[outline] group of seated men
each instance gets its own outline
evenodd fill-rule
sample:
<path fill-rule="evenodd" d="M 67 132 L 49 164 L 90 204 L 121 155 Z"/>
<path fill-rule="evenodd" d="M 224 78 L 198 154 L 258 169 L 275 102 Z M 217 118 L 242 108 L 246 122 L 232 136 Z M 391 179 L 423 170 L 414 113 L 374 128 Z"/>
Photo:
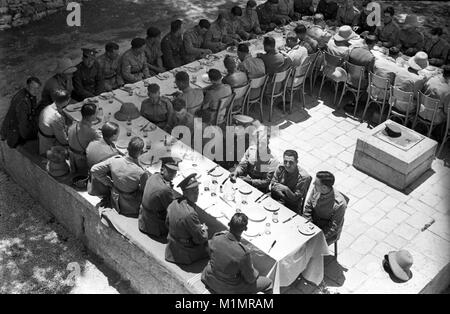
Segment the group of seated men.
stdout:
<path fill-rule="evenodd" d="M 127 154 L 121 153 L 115 145 L 121 129 L 115 122 L 106 122 L 99 133 L 92 128 L 97 115 L 96 104 L 86 103 L 81 109 L 82 120 L 68 126 L 63 110 L 73 99 L 79 101 L 182 65 L 223 49 L 229 45 L 237 45 L 238 60 L 231 57 L 225 57 L 226 77 L 217 69 L 208 70 L 211 85 L 204 90 L 191 87 L 189 73 L 177 72 L 175 82 L 179 91 L 170 99 L 160 95 L 160 87 L 156 83 L 148 86 L 148 98 L 142 103 L 141 114 L 149 120 L 169 132 L 175 125 L 185 125 L 192 129 L 194 115 L 212 119 L 221 98 L 231 95 L 232 89 L 244 85 L 251 79 L 279 72 L 302 63 L 306 57 L 321 48 L 320 38 L 314 37 L 302 24 L 286 35 L 286 51 L 278 51 L 273 37 L 264 37 L 264 54 L 252 56 L 247 45 L 239 42 L 262 34 L 301 16 L 322 13 L 327 24 L 340 26 L 338 33 L 326 43 L 325 47 L 329 52 L 340 56 L 381 76 L 394 72 L 393 82 L 403 89 L 411 87 L 420 90 L 413 75 L 430 63 L 440 66 L 448 63 L 448 45 L 442 38 L 442 28 L 433 29 L 431 39 L 427 40 L 415 29 L 417 17 L 407 16 L 404 29 L 400 29 L 393 19 L 394 11 L 392 7 L 385 8 L 382 27 L 370 27 L 366 22 L 368 13 L 365 8 L 361 13 L 353 5 L 353 1 L 346 1 L 340 6 L 329 0 L 321 0 L 315 12 L 311 1 L 270 0 L 259 6 L 250 0 L 244 10 L 235 6 L 228 15 L 222 14 L 212 23 L 203 19 L 193 28 L 183 33 L 181 20 L 172 21 L 170 32 L 161 40 L 161 31 L 153 26 L 147 30 L 147 39 L 137 38 L 132 40 L 130 49 L 120 57 L 118 44 L 108 43 L 102 56 L 96 58 L 96 50 L 83 49 L 83 61 L 76 66 L 67 58 L 58 60 L 57 73 L 44 84 L 41 101 L 36 101 L 42 85 L 38 78 L 30 77 L 25 87 L 13 97 L 1 134 L 11 144 L 16 145 L 39 137 L 39 154 L 46 154 L 55 146 L 69 147 L 70 165 L 76 173 L 89 174 L 89 194 L 104 197 L 120 214 L 138 217 L 140 230 L 151 237 L 167 238 L 166 260 L 181 264 L 189 264 L 209 256 L 211 261 L 204 271 L 202 279 L 211 290 L 220 293 L 236 292 L 240 293 L 264 291 L 270 288 L 270 280 L 259 276 L 253 267 L 249 253 L 240 242 L 242 232 L 246 230 L 247 218 L 239 213 L 230 220 L 230 232 L 217 234 L 208 242 L 208 228 L 200 220 L 194 209 L 199 195 L 199 183 L 192 174 L 179 184 L 184 196 L 177 198 L 172 182 L 177 173 L 179 160 L 171 157 L 163 158 L 160 172 L 150 176 L 138 161 L 145 148 L 143 140 L 135 137 L 130 140 Z M 300 159 L 297 152 L 288 149 L 283 156 L 283 163 L 279 165 L 268 149 L 269 141 L 260 141 L 249 147 L 242 160 L 231 173 L 232 182 L 238 177 L 309 219 L 323 230 L 328 242 L 332 243 L 338 238 L 342 227 L 347 200 L 334 187 L 334 176 L 327 172 L 318 172 L 310 198 L 305 200 L 312 177 L 298 165 Z M 393 56 L 400 51 L 412 56 L 408 70 L 388 71 L 370 50 L 377 43 L 389 49 Z M 447 100 L 450 70 L 445 65 L 443 79 L 433 78 L 424 83 L 427 92 Z M 364 33 L 365 45 L 352 48 L 350 42 L 355 32 Z M 259 158 L 261 149 L 270 152 L 266 161 Z"/>

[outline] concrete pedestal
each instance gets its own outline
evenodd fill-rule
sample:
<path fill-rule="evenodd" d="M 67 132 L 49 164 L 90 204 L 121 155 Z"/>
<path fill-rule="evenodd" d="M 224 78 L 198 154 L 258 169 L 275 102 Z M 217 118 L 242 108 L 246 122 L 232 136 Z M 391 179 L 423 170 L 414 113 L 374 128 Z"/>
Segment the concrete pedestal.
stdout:
<path fill-rule="evenodd" d="M 424 174 L 427 170 L 431 169 L 431 165 L 434 158 L 438 144 L 437 142 L 401 125 L 389 120 L 375 128 L 369 133 L 358 140 L 353 164 L 355 168 L 364 172 L 397 189 L 402 191 Z M 391 139 L 382 131 L 386 129 L 386 124 L 392 124 L 398 126 L 402 131 L 402 137 L 398 139 Z"/>

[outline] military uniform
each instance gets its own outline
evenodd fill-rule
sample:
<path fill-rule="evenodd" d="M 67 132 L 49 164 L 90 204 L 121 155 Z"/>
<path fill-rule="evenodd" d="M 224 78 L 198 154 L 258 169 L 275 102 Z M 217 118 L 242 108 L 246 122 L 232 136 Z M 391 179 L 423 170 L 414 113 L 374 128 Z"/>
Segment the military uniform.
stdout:
<path fill-rule="evenodd" d="M 121 214 L 126 216 L 137 217 L 138 215 L 142 197 L 142 192 L 147 176 L 145 175 L 146 171 L 141 167 L 138 161 L 128 156 L 116 156 L 92 166 L 91 172 L 92 176 L 106 186 L 111 187 L 111 197 L 114 208 Z"/>
<path fill-rule="evenodd" d="M 440 104 L 436 116 L 434 117 L 435 125 L 437 125 L 445 121 L 447 117 L 447 111 L 450 104 L 450 83 L 440 75 L 438 75 L 431 78 L 425 82 L 423 90 L 424 94 L 433 98 L 440 99 Z M 424 119 L 431 121 L 433 118 L 434 111 L 434 107 L 429 108 L 422 105 L 419 111 L 419 116 Z"/>
<path fill-rule="evenodd" d="M 261 33 L 261 29 L 257 12 L 253 9 L 249 15 L 246 10 L 244 10 L 243 15 L 240 17 L 241 21 L 241 27 L 242 25 L 244 31 L 248 33 Z"/>
<path fill-rule="evenodd" d="M 118 88 L 124 84 L 123 78 L 121 77 L 120 64 L 120 58 L 113 59 L 113 60 L 106 56 L 106 54 L 102 54 L 97 60 L 100 68 L 101 75 L 103 76 L 105 89 L 106 91 L 110 91 L 114 90 Z"/>
<path fill-rule="evenodd" d="M 344 217 L 347 206 L 347 202 L 345 198 L 341 193 L 334 189 L 328 194 L 324 195 L 314 189 L 309 198 L 305 206 L 303 217 L 309 220 L 311 219 L 313 223 L 322 229 L 328 244 L 332 244 L 338 240 L 340 236 L 344 222 Z"/>
<path fill-rule="evenodd" d="M 48 79 L 43 88 L 40 104 L 40 108 L 42 109 L 47 106 L 53 103 L 52 95 L 55 90 L 61 89 L 66 90 L 71 94 L 73 90 L 73 82 L 72 77 L 68 80 L 65 75 L 61 74 L 57 74 L 52 77 Z"/>
<path fill-rule="evenodd" d="M 377 28 L 375 33 L 378 38 L 379 41 L 383 43 L 383 44 L 386 48 L 390 48 L 398 45 L 399 41 L 400 28 L 396 22 L 395 21 L 391 21 L 390 23 Z"/>
<path fill-rule="evenodd" d="M 426 79 L 422 76 L 412 72 L 405 68 L 398 68 L 395 74 L 396 74 L 394 83 L 394 87 L 396 87 L 406 92 L 412 92 L 417 96 L 418 91 L 422 90 Z M 396 101 L 395 107 L 402 112 L 406 112 L 408 107 L 408 103 L 400 101 Z M 409 106 L 409 112 L 414 113 L 417 106 L 416 100 L 417 98 L 416 96 L 415 99 Z"/>
<path fill-rule="evenodd" d="M 200 34 L 200 26 L 197 25 L 193 28 L 185 32 L 183 39 L 184 48 L 186 53 L 186 62 L 188 63 L 200 59 L 203 55 L 203 49 L 205 41 L 205 36 Z"/>
<path fill-rule="evenodd" d="M 314 53 L 317 52 L 318 48 L 318 41 L 317 41 L 309 36 L 307 35 L 306 34 L 303 40 L 300 40 L 299 45 L 300 45 L 306 48 L 309 55 Z"/>
<path fill-rule="evenodd" d="M 255 58 L 248 54 L 242 62 L 238 65 L 238 69 L 243 72 L 246 73 L 249 79 L 258 78 L 264 76 L 266 71 L 265 70 L 265 66 L 263 61 L 259 58 Z"/>
<path fill-rule="evenodd" d="M 262 30 L 267 32 L 273 30 L 273 27 L 271 27 L 271 24 L 281 24 L 283 20 L 284 16 L 280 16 L 271 8 L 270 4 L 267 0 L 266 2 L 258 6 L 257 6 L 256 10 Z"/>
<path fill-rule="evenodd" d="M 292 66 L 297 67 L 303 64 L 308 55 L 308 52 L 306 48 L 300 45 L 296 45 L 288 50 L 285 55 L 292 61 Z"/>
<path fill-rule="evenodd" d="M 350 8 L 346 5 L 345 4 L 339 7 L 336 15 L 336 19 L 338 23 L 338 25 L 347 25 L 354 26 L 358 24 L 359 20 L 360 11 L 354 6 Z"/>
<path fill-rule="evenodd" d="M 186 104 L 187 111 L 192 114 L 195 115 L 198 110 L 200 110 L 204 99 L 204 95 L 202 90 L 200 89 L 195 89 L 189 86 L 189 87 L 182 91 L 177 97 L 184 100 Z"/>
<path fill-rule="evenodd" d="M 202 110 L 203 114 L 201 115 L 206 119 L 205 123 L 211 123 L 215 122 L 214 119 L 217 115 L 219 108 L 219 100 L 232 94 L 232 90 L 230 86 L 222 83 L 214 84 L 205 88 L 205 95 L 201 110 Z"/>
<path fill-rule="evenodd" d="M 74 99 L 78 101 L 82 101 L 87 98 L 96 96 L 103 92 L 104 92 L 104 82 L 102 74 L 100 68 L 99 64 L 95 61 L 91 68 L 86 67 L 83 62 L 77 65 L 77 70 L 74 74 L 73 79 L 73 83 L 74 89 L 72 94 Z"/>
<path fill-rule="evenodd" d="M 256 145 L 253 145 L 249 147 L 236 169 L 235 172 L 238 177 L 250 177 L 249 183 L 256 188 L 265 193 L 268 188 L 278 164 L 275 158 L 269 153 L 268 156 L 269 160 L 261 160 Z"/>
<path fill-rule="evenodd" d="M 348 60 L 351 45 L 347 42 L 336 42 L 332 37 L 327 44 L 327 49 L 329 53 L 333 55 L 345 59 L 343 60 Z"/>
<path fill-rule="evenodd" d="M 229 26 L 225 25 L 220 25 L 217 21 L 212 23 L 210 29 L 206 32 L 205 38 L 204 47 L 213 51 L 214 52 L 218 52 L 224 49 L 224 45 L 225 46 L 229 44 L 232 44 L 234 40 L 237 40 L 237 34 L 233 35 L 228 32 Z"/>
<path fill-rule="evenodd" d="M 292 0 L 279 0 L 277 14 L 282 15 L 288 17 L 294 17 L 295 12 L 294 11 L 294 1 Z"/>
<path fill-rule="evenodd" d="M 149 77 L 150 75 L 147 63 L 145 54 L 143 53 L 139 55 L 135 55 L 132 49 L 130 49 L 123 54 L 121 58 L 121 75 L 125 83 L 135 83 L 139 81 Z"/>
<path fill-rule="evenodd" d="M 155 173 L 148 179 L 145 187 L 139 214 L 139 230 L 142 232 L 155 237 L 166 237 L 168 233 L 168 229 L 166 225 L 167 210 L 169 206 L 174 199 L 174 195 L 173 186 L 171 182 L 166 181 L 160 173 Z"/>
<path fill-rule="evenodd" d="M 207 288 L 218 294 L 254 294 L 260 291 L 265 291 L 271 287 L 271 280 L 265 277 L 259 276 L 259 272 L 253 266 L 251 255 L 251 251 L 245 246 L 230 232 L 220 232 L 215 234 L 209 242 L 210 260 L 208 264 L 202 273 L 202 281 Z"/>
<path fill-rule="evenodd" d="M 317 7 L 316 12 L 316 13 L 320 13 L 323 14 L 325 20 L 336 20 L 337 14 L 339 7 L 337 3 L 333 1 L 332 0 L 329 4 L 324 0 L 320 0 Z"/>
<path fill-rule="evenodd" d="M 271 182 L 270 186 L 272 197 L 292 210 L 296 212 L 301 211 L 300 205 L 302 200 L 306 198 L 308 191 L 312 178 L 306 171 L 299 166 L 297 166 L 297 170 L 293 173 L 288 173 L 284 165 L 280 165 L 275 172 Z M 274 185 L 280 184 L 285 186 L 289 188 L 294 195 L 293 199 L 283 193 L 278 191 Z"/>
<path fill-rule="evenodd" d="M 424 51 L 428 54 L 428 58 L 430 59 L 430 64 L 436 66 L 441 66 L 449 62 L 450 54 L 450 46 L 448 42 L 441 38 L 440 37 L 436 43 L 430 37 L 425 43 L 424 47 Z"/>
<path fill-rule="evenodd" d="M 294 0 L 294 11 L 301 14 L 303 16 L 310 16 L 314 15 L 314 11 L 313 0 Z"/>
<path fill-rule="evenodd" d="M 367 32 L 371 34 L 375 33 L 377 27 L 376 25 L 370 26 L 367 23 L 368 14 L 363 10 L 360 14 L 359 17 L 358 22 L 357 24 L 358 28 L 355 33 L 362 34 L 363 32 Z"/>
<path fill-rule="evenodd" d="M 208 245 L 208 233 L 202 226 L 198 217 L 198 215 L 194 208 L 195 204 L 182 197 L 173 201 L 168 207 L 167 214 L 166 223 L 169 229 L 168 242 L 165 253 L 165 259 L 170 262 L 186 265 L 189 265 L 197 261 L 208 257 L 208 253 L 207 249 Z"/>
<path fill-rule="evenodd" d="M 375 57 L 367 47 L 356 47 L 351 49 L 349 55 L 349 62 L 355 65 L 362 66 L 366 69 L 362 80 L 361 81 L 361 88 L 366 88 L 368 83 L 367 77 L 369 72 L 373 72 L 374 65 L 375 61 Z M 349 80 L 353 86 L 358 87 L 359 81 L 359 73 L 353 73 L 348 70 Z"/>
<path fill-rule="evenodd" d="M 68 130 L 68 137 L 69 151 L 70 163 L 73 171 L 83 175 L 87 175 L 89 168 L 87 162 L 86 154 L 86 150 L 90 142 L 95 140 L 100 139 L 100 134 L 89 125 L 82 122 L 78 123 L 74 123 Z"/>
<path fill-rule="evenodd" d="M 146 59 L 147 64 L 151 66 L 159 67 L 159 66 L 158 62 L 161 57 L 162 59 L 163 54 L 161 50 L 161 44 L 160 42 L 153 39 L 146 39 L 146 43 L 144 51 Z M 153 69 L 152 71 L 149 66 L 149 70 L 150 76 L 152 76 L 156 74 Z"/>
<path fill-rule="evenodd" d="M 168 98 L 164 97 L 160 97 L 158 103 L 153 103 L 151 99 L 149 98 L 143 101 L 141 105 L 141 115 L 162 129 L 166 129 L 170 125 L 173 123 L 173 113 L 174 115 L 173 107 L 171 102 Z"/>
<path fill-rule="evenodd" d="M 161 41 L 161 47 L 163 62 L 164 67 L 169 70 L 182 66 L 184 63 L 184 51 L 183 40 L 182 36 L 177 36 L 169 32 Z"/>
<path fill-rule="evenodd" d="M 239 36 L 234 35 L 235 40 L 246 40 L 250 38 L 250 34 L 244 30 L 240 17 L 230 17 L 228 20 L 228 34 L 236 34 Z"/>
<path fill-rule="evenodd" d="M 271 53 L 266 53 L 261 55 L 259 58 L 263 60 L 265 67 L 266 74 L 273 74 L 287 70 L 291 65 L 291 61 L 285 57 L 285 56 L 278 52 L 273 52 L 275 53 L 269 52 Z"/>
<path fill-rule="evenodd" d="M 44 155 L 54 146 L 68 146 L 67 128 L 65 118 L 59 113 L 55 103 L 44 108 L 40 114 L 38 126 L 39 146 L 39 154 Z"/>
<path fill-rule="evenodd" d="M 398 45 L 401 50 L 401 51 L 405 52 L 410 49 L 411 49 L 408 54 L 409 56 L 413 56 L 418 52 L 423 50 L 424 44 L 424 36 L 422 33 L 415 29 L 407 30 L 405 29 L 400 31 L 399 36 L 399 43 Z"/>
<path fill-rule="evenodd" d="M 236 72 L 226 75 L 223 79 L 223 83 L 231 86 L 231 88 L 241 87 L 242 86 L 247 85 L 248 81 L 248 79 L 246 73 L 240 71 L 236 71 Z"/>

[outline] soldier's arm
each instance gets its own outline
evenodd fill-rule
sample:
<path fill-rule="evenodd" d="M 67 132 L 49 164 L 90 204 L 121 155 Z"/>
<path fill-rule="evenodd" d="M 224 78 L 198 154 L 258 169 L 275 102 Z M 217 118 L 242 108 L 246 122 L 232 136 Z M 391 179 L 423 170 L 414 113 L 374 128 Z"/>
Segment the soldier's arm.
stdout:
<path fill-rule="evenodd" d="M 82 81 L 81 74 L 79 70 L 74 74 L 73 79 L 73 84 L 74 90 L 76 93 L 77 94 L 83 98 L 85 98 L 94 97 L 95 95 L 84 88 Z"/>
<path fill-rule="evenodd" d="M 280 178 L 281 172 L 280 167 L 277 167 L 274 174 L 272 178 L 269 186 L 269 190 L 272 190 L 273 186 L 280 183 Z"/>
<path fill-rule="evenodd" d="M 213 37 L 213 33 L 210 28 L 206 34 L 205 37 L 204 44 L 204 48 L 209 49 L 213 51 L 215 51 L 221 48 L 222 44 L 222 42 L 221 41 L 217 42 L 214 41 Z"/>
<path fill-rule="evenodd" d="M 328 227 L 324 232 L 325 234 L 325 238 L 328 239 L 333 237 L 339 233 L 342 225 L 345 213 L 346 208 L 346 204 L 339 204 L 337 208 L 335 208 L 331 218 L 329 222 Z"/>
<path fill-rule="evenodd" d="M 259 273 L 254 267 L 251 258 L 250 252 L 246 252 L 243 258 L 241 259 L 240 264 L 240 272 L 242 276 L 245 281 L 246 282 L 250 284 L 254 283 L 257 279 L 259 275 Z"/>
<path fill-rule="evenodd" d="M 29 119 L 27 107 L 26 100 L 23 99 L 15 105 L 15 111 L 17 119 L 18 124 L 18 128 L 20 136 L 25 139 L 28 138 L 30 132 L 31 126 L 30 124 L 35 122 L 29 121 Z"/>
<path fill-rule="evenodd" d="M 67 128 L 63 117 L 60 117 L 62 118 L 58 120 L 53 123 L 52 126 L 53 133 L 59 143 L 63 146 L 67 146 L 68 144 L 68 139 Z"/>
<path fill-rule="evenodd" d="M 277 163 L 273 164 L 275 165 L 269 165 L 270 168 L 268 170 L 266 174 L 265 178 L 261 179 L 252 179 L 252 182 L 251 182 L 253 186 L 261 190 L 264 190 L 269 187 L 270 184 L 272 179 L 274 176 L 275 171 L 277 167 Z"/>
<path fill-rule="evenodd" d="M 186 34 L 183 40 L 186 53 L 189 54 L 194 55 L 198 55 L 203 53 L 204 49 L 200 48 L 194 47 L 192 37 L 190 34 Z"/>
<path fill-rule="evenodd" d="M 198 245 L 204 243 L 208 241 L 208 233 L 206 229 L 205 230 L 200 222 L 200 221 L 196 212 L 195 212 L 190 215 L 187 218 L 186 222 L 188 229 L 189 232 L 192 237 L 193 242 Z"/>
<path fill-rule="evenodd" d="M 173 55 L 172 49 L 171 49 L 169 41 L 165 40 L 164 39 L 161 43 L 161 48 L 164 58 L 166 64 L 168 68 L 168 69 L 172 69 L 176 67 L 175 61 Z"/>
<path fill-rule="evenodd" d="M 113 157 L 111 158 L 106 160 L 95 165 L 91 168 L 91 172 L 92 176 L 106 186 L 111 187 L 113 186 L 113 182 L 111 178 L 112 177 L 107 176 L 110 171 L 111 160 L 117 157 Z"/>
<path fill-rule="evenodd" d="M 313 203 L 313 199 L 317 193 L 318 192 L 314 189 L 307 201 L 303 210 L 303 217 L 308 220 L 312 219 L 312 213 L 314 208 Z"/>
<path fill-rule="evenodd" d="M 306 176 L 299 179 L 295 188 L 295 189 L 296 190 L 291 192 L 289 189 L 286 194 L 288 199 L 292 202 L 296 202 L 301 200 L 304 196 L 305 198 L 307 193 L 307 188 L 308 188 L 312 180 L 311 176 Z"/>
<path fill-rule="evenodd" d="M 123 58 L 122 60 L 121 67 L 121 71 L 120 71 L 124 80 L 125 80 L 132 83 L 139 81 L 139 77 L 136 75 L 131 73 L 131 70 L 132 66 L 128 60 L 126 59 L 128 58 Z"/>
<path fill-rule="evenodd" d="M 147 62 L 144 62 L 143 68 L 142 71 L 143 75 L 143 79 L 149 78 L 150 76 L 150 71 L 149 66 Z"/>
<path fill-rule="evenodd" d="M 235 175 L 238 176 L 246 175 L 248 173 L 249 157 L 249 152 L 247 151 L 242 158 L 235 170 Z"/>

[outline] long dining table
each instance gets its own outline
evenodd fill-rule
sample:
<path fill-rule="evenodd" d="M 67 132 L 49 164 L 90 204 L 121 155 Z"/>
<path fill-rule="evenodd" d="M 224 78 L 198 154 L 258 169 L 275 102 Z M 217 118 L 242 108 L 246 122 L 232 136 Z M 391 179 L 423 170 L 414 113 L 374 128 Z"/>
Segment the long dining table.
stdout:
<path fill-rule="evenodd" d="M 125 151 L 130 139 L 135 136 L 143 138 L 149 149 L 140 157 L 140 163 L 152 174 L 161 170 L 160 158 L 169 155 L 176 156 L 182 159 L 177 177 L 173 180 L 175 187 L 184 178 L 192 173 L 197 173 L 197 178 L 201 183 L 200 194 L 197 204 L 200 218 L 209 227 L 210 237 L 213 232 L 227 230 L 229 221 L 236 211 L 244 213 L 249 217 L 248 229 L 243 235 L 242 240 L 251 251 L 255 267 L 263 274 L 272 279 L 274 283 L 274 293 L 280 293 L 280 287 L 286 287 L 295 282 L 301 273 L 306 280 L 317 285 L 321 283 L 324 277 L 324 255 L 330 254 L 323 232 L 319 228 L 276 201 L 240 179 L 235 183 L 225 182 L 230 175 L 229 171 L 221 167 L 185 143 L 152 124 L 142 116 L 132 121 L 117 121 L 113 115 L 121 108 L 122 103 L 131 102 L 140 110 L 142 101 L 146 99 L 146 84 L 156 83 L 160 86 L 162 95 L 169 95 L 177 91 L 174 80 L 175 72 L 185 70 L 190 74 L 192 85 L 202 89 L 210 84 L 204 76 L 211 67 L 224 72 L 223 59 L 227 54 L 236 55 L 235 51 L 228 49 L 176 69 L 133 84 L 133 93 L 120 89 L 113 91 L 111 97 L 98 97 L 88 100 L 96 102 L 103 111 L 103 117 L 99 117 L 96 126 L 99 130 L 106 120 L 116 122 L 120 127 L 120 133 L 116 147 Z M 67 106 L 65 113 L 72 119 L 78 122 L 81 118 L 80 110 L 82 103 Z M 250 50 L 252 54 L 263 52 L 262 38 L 250 41 Z M 270 33 L 276 40 L 278 47 L 284 45 L 284 37 L 288 28 Z M 174 188 L 177 192 L 181 193 L 180 189 Z M 291 30 L 295 25 L 290 25 Z"/>

